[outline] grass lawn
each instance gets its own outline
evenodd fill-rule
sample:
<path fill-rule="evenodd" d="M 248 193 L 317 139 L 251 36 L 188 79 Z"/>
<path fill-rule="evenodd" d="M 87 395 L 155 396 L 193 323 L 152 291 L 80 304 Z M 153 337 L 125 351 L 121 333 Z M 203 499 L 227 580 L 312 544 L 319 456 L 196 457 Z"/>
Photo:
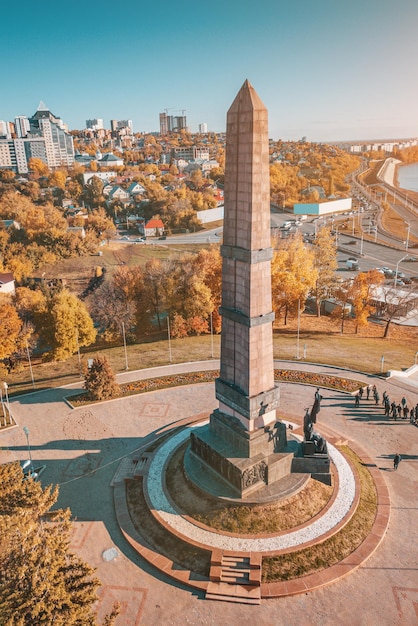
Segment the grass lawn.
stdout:
<path fill-rule="evenodd" d="M 400 327 L 393 325 L 389 339 L 382 339 L 384 327 L 372 324 L 356 335 L 353 322 L 347 322 L 344 335 L 340 335 L 340 327 L 328 317 L 317 318 L 309 315 L 302 315 L 299 341 L 300 368 L 302 369 L 304 361 L 325 364 L 329 364 L 369 373 L 380 374 L 382 367 L 384 372 L 390 369 L 404 369 L 413 365 L 418 347 L 418 329 L 413 327 Z M 170 364 L 170 357 L 172 363 L 206 360 L 212 358 L 212 344 L 210 335 L 171 340 L 171 352 L 165 333 L 127 346 L 127 355 L 129 371 Z M 80 380 L 80 367 L 77 354 L 67 361 L 54 363 L 43 363 L 38 359 L 31 359 L 35 388 L 39 389 L 68 384 Z M 286 327 L 282 325 L 276 327 L 273 338 L 275 359 L 295 360 L 297 349 L 297 335 L 296 320 L 291 320 Z M 87 359 L 94 357 L 99 352 L 107 356 L 114 372 L 117 373 L 126 371 L 126 364 L 122 338 L 119 345 L 112 347 L 98 347 L 84 350 L 81 354 L 81 371 L 87 364 Z M 24 361 L 22 370 L 6 376 L 11 395 L 33 390 L 28 361 Z M 216 360 L 220 355 L 220 336 L 213 336 L 213 356 Z M 306 350 L 306 358 L 302 357 Z"/>
<path fill-rule="evenodd" d="M 349 556 L 364 540 L 370 532 L 375 519 L 377 504 L 376 490 L 370 473 L 360 460 L 350 448 L 343 445 L 342 449 L 345 455 L 349 456 L 359 476 L 360 486 L 360 500 L 355 513 L 347 525 L 334 535 L 322 542 L 301 550 L 298 550 L 277 556 L 263 558 L 263 581 L 268 582 L 280 580 L 288 580 L 319 571 L 339 562 Z"/>

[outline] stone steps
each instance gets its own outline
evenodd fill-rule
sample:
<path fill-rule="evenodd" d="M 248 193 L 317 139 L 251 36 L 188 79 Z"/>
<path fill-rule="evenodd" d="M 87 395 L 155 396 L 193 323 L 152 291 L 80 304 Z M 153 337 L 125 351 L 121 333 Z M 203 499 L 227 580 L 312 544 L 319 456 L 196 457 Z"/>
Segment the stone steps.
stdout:
<path fill-rule="evenodd" d="M 144 453 L 138 458 L 127 457 L 122 459 L 110 484 L 110 486 L 115 486 L 117 483 L 128 480 L 133 480 L 145 475 L 148 471 L 149 462 L 153 455 L 149 453 Z"/>
<path fill-rule="evenodd" d="M 239 554 L 218 550 L 214 550 L 212 554 L 210 574 L 210 581 L 207 588 L 206 595 L 206 599 L 220 600 L 224 601 L 249 604 L 260 604 L 261 600 L 261 556 L 258 554 Z"/>

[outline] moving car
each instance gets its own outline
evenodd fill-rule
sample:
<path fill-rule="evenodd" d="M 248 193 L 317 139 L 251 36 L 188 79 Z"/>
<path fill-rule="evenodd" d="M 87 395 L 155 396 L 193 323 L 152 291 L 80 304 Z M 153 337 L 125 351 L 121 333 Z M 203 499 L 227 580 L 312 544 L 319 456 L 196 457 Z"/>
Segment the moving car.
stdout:
<path fill-rule="evenodd" d="M 348 258 L 346 261 L 346 266 L 348 269 L 357 270 L 359 269 L 358 260 L 359 259 L 353 258 Z"/>

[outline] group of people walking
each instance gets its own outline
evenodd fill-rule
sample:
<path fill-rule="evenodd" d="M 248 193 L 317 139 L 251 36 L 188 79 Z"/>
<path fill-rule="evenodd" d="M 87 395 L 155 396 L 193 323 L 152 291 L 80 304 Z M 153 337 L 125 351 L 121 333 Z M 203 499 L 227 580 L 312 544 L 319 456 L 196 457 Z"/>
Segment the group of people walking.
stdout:
<path fill-rule="evenodd" d="M 400 402 L 392 401 L 385 390 L 382 395 L 382 403 L 384 407 L 384 412 L 385 416 L 392 417 L 395 421 L 398 419 L 409 419 L 410 422 L 418 426 L 418 403 L 412 407 L 408 407 L 407 399 L 403 396 Z M 377 406 L 380 401 L 380 396 L 378 391 L 376 385 L 370 385 L 363 387 L 362 385 L 355 394 L 355 405 L 356 407 L 360 406 L 360 401 L 365 394 L 367 400 L 373 400 Z M 396 471 L 401 460 L 401 456 L 398 451 L 394 456 L 393 461 L 394 470 Z"/>
<path fill-rule="evenodd" d="M 364 394 L 366 394 L 366 400 L 368 400 L 372 397 L 376 405 L 379 404 L 380 396 L 378 391 L 376 385 L 369 385 L 365 387 L 361 386 L 358 391 L 355 395 L 355 406 L 360 406 L 360 400 L 362 400 Z"/>
<path fill-rule="evenodd" d="M 384 415 L 395 420 L 402 419 L 409 419 L 411 423 L 418 425 L 418 403 L 410 408 L 404 395 L 399 403 L 391 399 L 385 390 L 382 396 L 382 404 L 384 408 Z M 380 395 L 375 385 L 369 385 L 365 387 L 361 386 L 355 396 L 355 406 L 360 406 L 360 401 L 366 393 L 366 400 L 373 399 L 376 405 L 378 405 L 380 401 Z"/>

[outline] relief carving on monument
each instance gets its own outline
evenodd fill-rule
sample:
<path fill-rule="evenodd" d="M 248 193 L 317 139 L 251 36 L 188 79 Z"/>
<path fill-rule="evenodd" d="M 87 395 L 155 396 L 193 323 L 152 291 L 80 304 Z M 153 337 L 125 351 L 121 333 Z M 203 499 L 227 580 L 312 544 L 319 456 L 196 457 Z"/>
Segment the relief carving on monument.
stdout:
<path fill-rule="evenodd" d="M 242 488 L 244 489 L 249 487 L 258 482 L 267 482 L 267 465 L 263 460 L 257 464 L 245 470 L 242 475 Z"/>

